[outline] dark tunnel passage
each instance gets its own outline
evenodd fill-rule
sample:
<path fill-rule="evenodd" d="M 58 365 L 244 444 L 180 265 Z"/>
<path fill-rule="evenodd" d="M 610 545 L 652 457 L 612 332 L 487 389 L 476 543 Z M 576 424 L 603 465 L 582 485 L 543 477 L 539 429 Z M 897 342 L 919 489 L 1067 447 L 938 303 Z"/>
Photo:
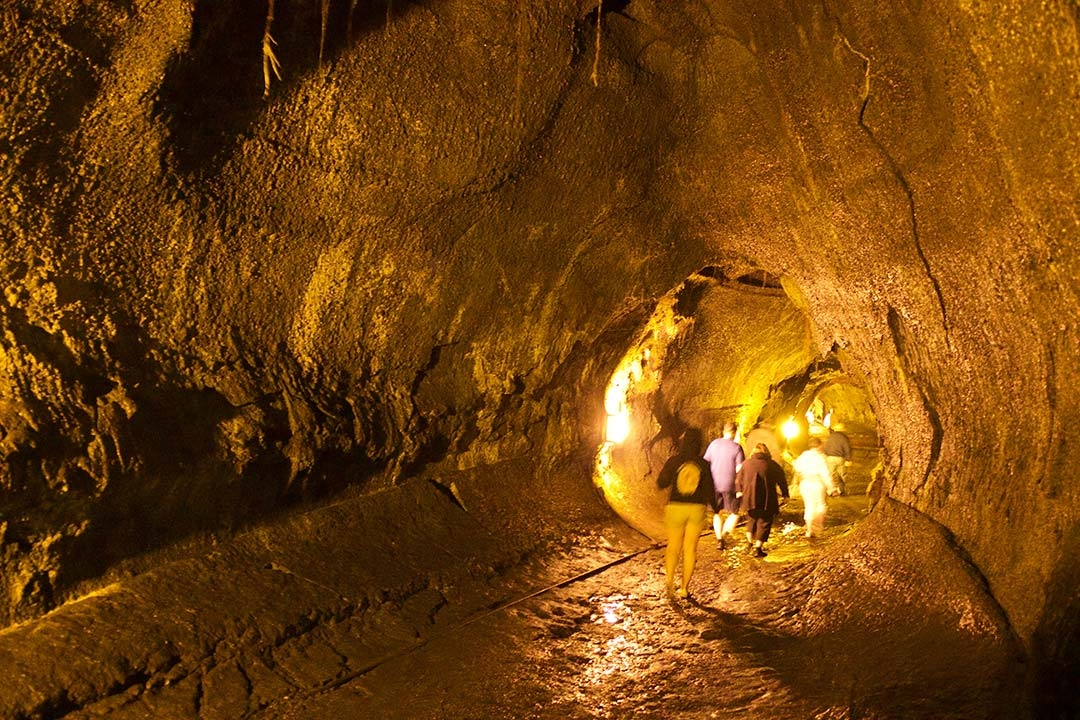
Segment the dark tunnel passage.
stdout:
<path fill-rule="evenodd" d="M 664 296 L 618 365 L 605 390 L 605 438 L 596 455 L 595 481 L 609 504 L 630 525 L 652 538 L 663 538 L 661 522 L 664 495 L 655 488 L 656 475 L 686 428 L 698 428 L 708 437 L 718 437 L 725 421 L 738 424 L 740 442 L 758 423 L 769 423 L 782 443 L 783 462 L 790 477 L 792 460 L 805 449 L 808 437 L 825 437 L 830 426 L 849 435 L 863 465 L 875 465 L 878 453 L 878 437 L 871 390 L 857 380 L 858 368 L 844 368 L 833 350 L 819 355 L 809 319 L 792 303 L 779 283 L 762 282 L 764 271 L 750 272 L 729 281 L 718 267 L 706 267 Z"/>

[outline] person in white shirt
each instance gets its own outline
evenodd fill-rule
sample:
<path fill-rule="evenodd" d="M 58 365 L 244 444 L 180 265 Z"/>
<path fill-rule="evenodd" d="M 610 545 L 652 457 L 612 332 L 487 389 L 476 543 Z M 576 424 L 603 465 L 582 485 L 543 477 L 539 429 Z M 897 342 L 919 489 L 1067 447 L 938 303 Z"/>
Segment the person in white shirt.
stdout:
<path fill-rule="evenodd" d="M 828 496 L 837 494 L 825 456 L 821 449 L 821 439 L 811 438 L 808 442 L 807 449 L 796 458 L 792 465 L 794 477 L 798 484 L 804 505 L 805 537 L 817 537 L 823 532 Z"/>

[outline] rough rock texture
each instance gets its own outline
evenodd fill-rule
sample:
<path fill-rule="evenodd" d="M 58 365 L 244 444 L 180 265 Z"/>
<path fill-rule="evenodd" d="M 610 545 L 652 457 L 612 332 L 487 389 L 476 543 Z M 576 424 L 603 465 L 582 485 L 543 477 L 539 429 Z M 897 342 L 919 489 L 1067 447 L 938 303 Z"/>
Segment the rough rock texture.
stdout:
<path fill-rule="evenodd" d="M 951 538 L 925 517 L 889 500 L 857 529 L 846 546 L 831 549 L 814 572 L 812 594 L 798 616 L 809 645 L 798 674 L 811 683 L 841 688 L 857 687 L 897 716 L 934 715 L 918 705 L 928 696 L 927 687 L 948 687 L 956 708 L 983 705 L 977 700 L 991 698 L 990 707 L 1008 705 L 1018 679 L 1011 630 L 997 605 L 981 591 L 985 581 L 953 551 Z M 959 667 L 979 680 L 962 685 L 950 682 Z M 918 589 L 936 585 L 948 577 L 948 585 L 928 594 Z M 1000 710 L 1006 716 L 1020 715 L 1020 710 Z M 830 658 L 826 664 L 810 658 Z M 871 657 L 888 657 L 884 663 Z"/>
<path fill-rule="evenodd" d="M 737 421 L 746 433 L 767 404 L 774 401 L 790 411 L 798 401 L 770 383 L 776 379 L 793 377 L 800 391 L 808 385 L 802 371 L 815 360 L 806 318 L 778 288 L 771 289 L 696 274 L 664 298 L 614 373 L 608 391 L 625 407 L 633 430 L 624 442 L 603 445 L 599 453 L 598 481 L 609 504 L 639 531 L 659 540 L 667 538 L 663 525 L 664 494 L 656 491 L 657 476 L 687 425 L 704 429 L 709 439 L 720 436 L 725 421 Z"/>
<path fill-rule="evenodd" d="M 833 353 L 873 399 L 890 497 L 946 529 L 985 580 L 1049 691 L 1075 676 L 1080 558 L 1078 451 L 1065 437 L 1080 419 L 1078 91 L 1080 72 L 1076 3 L 679 1 L 487 3 L 476 0 L 331 4 L 277 0 L 269 34 L 282 77 L 263 80 L 265 5 L 176 0 L 84 3 L 17 0 L 0 8 L 0 461 L 0 614 L 7 624 L 35 618 L 148 550 L 261 522 L 289 507 L 341 492 L 374 493 L 416 475 L 468 471 L 490 479 L 480 496 L 497 509 L 532 481 L 483 471 L 510 459 L 540 469 L 548 459 L 591 457 L 602 440 L 604 388 L 665 295 L 704 267 L 734 278 L 756 267 L 777 277 L 809 323 L 817 353 Z M 748 397 L 787 379 L 763 374 L 729 396 Z M 738 308 L 721 303 L 708 322 L 738 321 Z M 689 410 L 660 402 L 657 420 Z"/>
<path fill-rule="evenodd" d="M 36 621 L 8 628 L 0 640 L 0 664 L 9 680 L 0 685 L 0 716 L 7 718 L 57 717 L 82 712 L 92 716 L 238 718 L 336 682 L 343 682 L 427 642 L 437 631 L 457 627 L 521 593 L 521 584 L 496 582 L 506 569 L 524 565 L 532 582 L 548 573 L 539 558 L 566 556 L 571 545 L 603 554 L 635 539 L 610 513 L 589 515 L 573 508 L 588 505 L 579 496 L 565 500 L 548 530 L 568 540 L 533 555 L 515 533 L 479 520 L 486 512 L 470 505 L 470 512 L 423 480 L 414 480 L 375 495 L 345 499 L 261 526 L 200 554 L 161 562 L 134 577 L 120 579 Z M 500 507 L 500 516 L 527 527 L 526 507 Z M 468 487 L 462 487 L 462 497 L 472 498 Z"/>

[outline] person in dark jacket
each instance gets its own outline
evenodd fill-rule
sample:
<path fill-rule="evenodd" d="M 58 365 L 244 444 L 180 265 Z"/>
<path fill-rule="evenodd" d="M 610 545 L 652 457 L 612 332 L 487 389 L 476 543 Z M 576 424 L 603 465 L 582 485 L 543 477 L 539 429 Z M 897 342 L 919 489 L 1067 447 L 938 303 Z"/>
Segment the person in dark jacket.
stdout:
<path fill-rule="evenodd" d="M 789 491 L 785 474 L 781 466 L 772 459 L 768 447 L 763 443 L 758 443 L 754 448 L 750 457 L 743 464 L 736 476 L 736 491 L 740 494 L 742 507 L 747 516 L 747 533 L 755 557 L 763 557 L 767 554 L 762 547 L 770 535 L 772 523 L 780 508 L 780 498 L 788 499 Z"/>
<path fill-rule="evenodd" d="M 666 462 L 657 479 L 658 486 L 662 489 L 670 488 L 669 498 L 665 507 L 664 520 L 668 540 L 665 556 L 666 590 L 669 597 L 688 598 L 689 592 L 688 585 L 695 569 L 697 544 L 706 522 L 707 511 L 714 505 L 714 492 L 709 465 L 702 457 L 702 432 L 692 427 L 683 434 L 678 452 Z M 676 575 L 681 554 L 682 570 L 681 581 L 676 589 Z"/>
<path fill-rule="evenodd" d="M 845 494 L 846 467 L 851 464 L 851 457 L 852 451 L 849 436 L 843 432 L 841 423 L 836 422 L 830 428 L 829 435 L 822 444 L 821 449 L 825 456 L 825 460 L 831 474 L 836 494 Z"/>

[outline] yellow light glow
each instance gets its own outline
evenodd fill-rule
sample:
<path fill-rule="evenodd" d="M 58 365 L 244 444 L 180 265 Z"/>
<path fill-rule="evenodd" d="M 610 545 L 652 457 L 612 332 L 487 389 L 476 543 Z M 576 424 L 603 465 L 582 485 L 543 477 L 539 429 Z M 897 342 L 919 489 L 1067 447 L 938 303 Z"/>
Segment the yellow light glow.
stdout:
<path fill-rule="evenodd" d="M 613 414 L 608 415 L 606 424 L 605 437 L 608 442 L 617 443 L 622 443 L 629 436 L 630 430 L 629 412 L 625 409 L 621 409 L 620 411 Z"/>
<path fill-rule="evenodd" d="M 790 441 L 799 435 L 800 430 L 798 424 L 792 415 L 782 426 L 781 431 L 786 440 Z"/>
<path fill-rule="evenodd" d="M 620 375 L 612 379 L 607 389 L 605 396 L 605 411 L 610 415 L 618 414 L 625 405 L 629 389 L 629 377 Z"/>
<path fill-rule="evenodd" d="M 619 476 L 612 469 L 612 450 L 615 444 L 607 440 L 601 445 L 596 458 L 596 472 L 594 479 L 596 486 L 601 489 L 605 497 L 611 498 L 618 496 L 621 486 Z"/>

